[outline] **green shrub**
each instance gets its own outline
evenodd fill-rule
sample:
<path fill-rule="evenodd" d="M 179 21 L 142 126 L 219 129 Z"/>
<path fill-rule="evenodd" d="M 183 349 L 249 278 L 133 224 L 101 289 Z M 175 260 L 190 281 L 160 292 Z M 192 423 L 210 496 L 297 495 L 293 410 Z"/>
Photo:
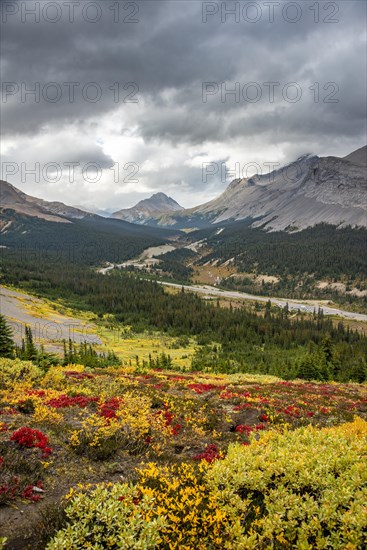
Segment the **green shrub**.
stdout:
<path fill-rule="evenodd" d="M 46 546 L 47 550 L 72 550 L 97 549 L 152 550 L 157 547 L 159 540 L 159 531 L 164 525 L 164 520 L 156 515 L 153 519 L 152 506 L 152 499 L 146 496 L 140 497 L 136 489 L 126 484 L 117 483 L 98 486 L 89 493 L 80 493 L 75 496 L 65 511 L 68 519 L 68 526 L 57 533 L 53 540 Z"/>
<path fill-rule="evenodd" d="M 353 422 L 337 427 L 319 430 L 311 426 L 283 433 L 269 432 L 247 447 L 236 444 L 231 446 L 225 459 L 216 463 L 208 472 L 207 479 L 213 491 L 217 492 L 224 509 L 236 514 L 243 527 L 242 541 L 238 548 L 250 549 L 295 548 L 302 550 L 321 549 L 338 549 L 361 550 L 367 547 L 367 470 L 365 461 L 367 452 L 367 423 L 360 418 Z"/>
<path fill-rule="evenodd" d="M 8 387 L 13 387 L 14 383 L 22 381 L 33 382 L 42 377 L 44 373 L 30 361 L 24 361 L 17 359 L 0 358 L 0 388 L 4 389 Z"/>

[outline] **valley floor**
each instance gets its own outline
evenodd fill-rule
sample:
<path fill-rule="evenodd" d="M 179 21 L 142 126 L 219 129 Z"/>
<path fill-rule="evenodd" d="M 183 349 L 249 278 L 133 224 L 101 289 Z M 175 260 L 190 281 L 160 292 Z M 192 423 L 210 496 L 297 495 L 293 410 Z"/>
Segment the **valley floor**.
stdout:
<path fill-rule="evenodd" d="M 169 287 L 188 290 L 208 297 L 217 297 L 238 300 L 256 301 L 265 303 L 270 300 L 272 304 L 284 308 L 287 304 L 291 311 L 300 311 L 306 313 L 313 313 L 315 310 L 322 309 L 325 315 L 337 316 L 342 318 L 360 321 L 367 322 L 367 314 L 358 313 L 329 306 L 329 301 L 325 300 L 294 300 L 284 298 L 254 295 L 238 291 L 231 291 L 218 288 L 210 285 L 186 284 L 181 284 L 164 281 L 157 281 L 161 284 Z M 98 270 L 99 273 L 106 274 L 116 268 L 125 268 L 130 266 L 134 266 L 140 269 L 149 267 L 145 259 L 138 258 L 126 263 L 117 265 L 111 264 Z M 156 262 L 157 260 L 151 260 Z"/>
<path fill-rule="evenodd" d="M 346 319 L 350 319 L 362 321 L 367 321 L 367 315 L 343 310 L 331 307 L 329 307 L 327 301 L 307 300 L 301 300 L 297 301 L 277 298 L 278 297 L 268 297 L 248 294 L 243 292 L 235 291 L 230 291 L 221 289 L 207 285 L 184 285 L 167 282 L 160 282 L 160 284 L 180 289 L 183 288 L 206 296 L 210 296 L 241 300 L 249 300 L 261 302 L 270 302 L 275 305 L 284 308 L 287 304 L 290 311 L 298 311 L 312 313 L 322 308 L 324 315 L 334 315 L 342 317 Z"/>

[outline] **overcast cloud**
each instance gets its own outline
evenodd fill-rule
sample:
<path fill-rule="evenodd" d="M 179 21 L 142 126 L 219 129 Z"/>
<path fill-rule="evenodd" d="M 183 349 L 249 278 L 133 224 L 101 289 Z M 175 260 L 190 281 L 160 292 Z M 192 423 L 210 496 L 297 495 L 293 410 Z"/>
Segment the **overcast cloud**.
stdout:
<path fill-rule="evenodd" d="M 127 207 L 157 191 L 164 191 L 185 206 L 192 206 L 213 198 L 227 186 L 236 166 L 249 175 L 257 170 L 248 163 L 257 163 L 265 173 L 265 163 L 288 163 L 304 153 L 344 156 L 366 143 L 366 3 L 360 0 L 322 1 L 294 1 L 219 2 L 146 0 L 126 1 L 3 1 L 1 5 L 2 27 L 1 47 L 2 115 L 2 176 L 29 194 L 70 204 L 114 210 Z M 203 163 L 211 163 L 213 175 L 203 178 Z M 223 162 L 229 173 L 223 177 Z"/>

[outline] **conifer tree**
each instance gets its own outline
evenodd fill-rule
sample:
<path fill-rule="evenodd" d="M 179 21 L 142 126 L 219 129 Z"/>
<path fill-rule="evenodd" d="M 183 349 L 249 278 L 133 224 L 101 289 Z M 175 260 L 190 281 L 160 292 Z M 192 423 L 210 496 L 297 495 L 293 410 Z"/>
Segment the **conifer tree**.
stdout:
<path fill-rule="evenodd" d="M 30 327 L 26 325 L 25 330 L 25 355 L 24 359 L 28 360 L 33 361 L 37 359 L 37 351 L 36 347 L 33 342 L 33 337 L 32 332 Z"/>
<path fill-rule="evenodd" d="M 8 325 L 6 321 L 4 316 L 0 313 L 0 356 L 4 357 L 13 358 L 14 356 L 14 342 L 12 338 L 12 330 Z"/>

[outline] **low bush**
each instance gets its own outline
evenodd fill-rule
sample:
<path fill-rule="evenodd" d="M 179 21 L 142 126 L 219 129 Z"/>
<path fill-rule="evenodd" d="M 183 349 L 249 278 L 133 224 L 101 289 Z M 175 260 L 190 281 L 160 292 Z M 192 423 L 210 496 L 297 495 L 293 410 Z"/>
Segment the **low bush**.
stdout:
<path fill-rule="evenodd" d="M 236 511 L 236 515 L 243 526 L 243 534 L 239 548 L 253 549 L 280 548 L 296 548 L 304 550 L 319 549 L 362 549 L 367 547 L 367 470 L 365 460 L 367 452 L 367 423 L 357 417 L 354 422 L 331 428 L 318 429 L 311 426 L 281 433 L 269 432 L 263 435 L 259 441 L 253 440 L 250 446 L 231 445 L 225 460 L 216 462 L 207 474 L 207 482 L 218 497 L 224 510 Z"/>
<path fill-rule="evenodd" d="M 156 548 L 160 541 L 159 531 L 164 527 L 164 520 L 152 512 L 152 499 L 147 496 L 141 496 L 136 489 L 125 484 L 107 484 L 99 486 L 90 492 L 77 494 L 65 511 L 69 523 L 66 528 L 62 529 L 47 546 L 47 550 L 83 550 L 87 548 L 94 549 L 100 548 L 132 550 L 148 550 Z"/>
<path fill-rule="evenodd" d="M 5 358 L 0 358 L 0 389 L 11 388 L 16 382 L 33 382 L 39 379 L 43 376 L 43 372 L 30 361 L 22 361 L 18 359 L 14 360 Z"/>
<path fill-rule="evenodd" d="M 221 550 L 225 549 L 256 550 L 293 548 L 301 550 L 324 549 L 363 550 L 367 545 L 367 471 L 365 464 L 367 449 L 367 422 L 357 417 L 353 422 L 336 427 L 319 429 L 309 426 L 290 431 L 263 433 L 258 440 L 252 435 L 251 445 L 232 444 L 224 460 L 219 456 L 210 465 L 204 458 L 199 465 L 185 463 L 166 466 L 150 463 L 138 471 L 138 479 L 135 486 L 124 484 L 103 484 L 94 489 L 76 493 L 66 510 L 68 525 L 57 533 L 46 550 L 68 550 L 108 548 L 174 550 Z"/>

